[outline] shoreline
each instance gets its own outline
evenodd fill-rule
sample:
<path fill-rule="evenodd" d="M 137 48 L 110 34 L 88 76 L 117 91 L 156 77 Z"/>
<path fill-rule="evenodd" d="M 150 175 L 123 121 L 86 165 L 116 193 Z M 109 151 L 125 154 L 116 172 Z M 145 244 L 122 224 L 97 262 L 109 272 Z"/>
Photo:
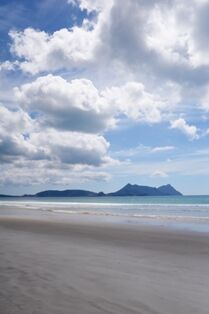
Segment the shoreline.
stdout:
<path fill-rule="evenodd" d="M 89 207 L 87 208 L 83 207 L 82 210 L 72 204 L 68 204 L 70 207 L 65 204 L 50 203 L 49 205 L 42 203 L 31 203 L 23 204 L 18 202 L 14 204 L 10 203 L 0 203 L 0 217 L 29 218 L 39 219 L 41 220 L 48 219 L 46 220 L 54 219 L 58 221 L 71 221 L 75 220 L 84 221 L 94 221 L 95 223 L 102 222 L 106 222 L 118 224 L 127 224 L 139 226 L 149 226 L 153 228 L 157 227 L 172 230 L 190 232 L 205 233 L 209 233 L 209 217 L 203 217 L 171 215 L 165 214 L 163 215 L 146 213 L 120 212 L 115 212 L 103 211 L 99 208 L 91 209 L 91 204 L 83 204 Z M 118 203 L 117 205 L 118 209 L 120 206 Z"/>

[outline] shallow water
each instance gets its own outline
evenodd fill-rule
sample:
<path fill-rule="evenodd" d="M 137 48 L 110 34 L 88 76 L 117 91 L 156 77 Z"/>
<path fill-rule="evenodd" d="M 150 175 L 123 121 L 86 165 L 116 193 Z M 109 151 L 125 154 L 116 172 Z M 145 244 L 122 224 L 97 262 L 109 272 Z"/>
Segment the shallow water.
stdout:
<path fill-rule="evenodd" d="M 102 216 L 112 216 L 138 218 L 138 222 L 157 224 L 165 224 L 172 227 L 183 228 L 207 232 L 209 232 L 209 196 L 168 196 L 164 197 L 103 197 L 51 198 L 5 198 L 0 200 L 0 205 L 22 209 L 27 209 L 30 213 L 34 210 L 45 211 L 58 214 L 80 214 Z"/>

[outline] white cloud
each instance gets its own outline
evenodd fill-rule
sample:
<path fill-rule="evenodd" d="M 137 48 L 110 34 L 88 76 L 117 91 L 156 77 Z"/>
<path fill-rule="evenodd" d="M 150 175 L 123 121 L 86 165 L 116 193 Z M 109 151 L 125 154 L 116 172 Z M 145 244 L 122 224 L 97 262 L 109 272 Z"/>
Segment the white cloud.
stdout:
<path fill-rule="evenodd" d="M 145 38 L 147 44 L 150 49 L 154 50 L 170 62 L 187 62 L 187 51 L 188 47 L 187 46 L 190 35 L 191 27 L 189 27 L 191 21 L 190 20 L 192 15 L 189 13 L 187 20 L 187 26 L 185 23 L 178 20 L 178 15 L 180 11 L 185 10 L 184 5 L 179 3 L 175 0 L 175 4 L 173 7 L 169 2 L 169 5 L 156 5 L 154 9 L 150 13 L 148 20 L 148 26 L 146 40 Z"/>
<path fill-rule="evenodd" d="M 90 80 L 82 79 L 68 81 L 58 76 L 49 75 L 38 78 L 30 83 L 24 84 L 15 90 L 15 96 L 19 104 L 15 112 L 2 105 L 0 107 L 0 159 L 5 165 L 2 169 L 6 169 L 2 175 L 2 182 L 9 182 L 13 184 L 20 182 L 28 183 L 32 176 L 25 170 L 29 167 L 36 169 L 40 176 L 46 184 L 56 182 L 68 182 L 66 173 L 76 173 L 80 169 L 90 168 L 88 173 L 82 175 L 88 180 L 97 178 L 102 180 L 108 178 L 107 174 L 101 171 L 96 175 L 94 169 L 100 167 L 116 164 L 117 162 L 108 156 L 109 144 L 101 132 L 112 127 L 121 115 L 139 121 L 145 121 L 151 123 L 161 121 L 161 112 L 166 106 L 163 100 L 147 91 L 142 83 L 132 82 L 116 87 L 112 87 L 99 91 Z M 40 184 L 41 180 L 37 175 L 33 179 L 34 184 Z M 10 178 L 11 173 L 5 164 L 9 164 L 13 172 L 13 182 Z M 61 179 L 62 173 L 66 171 L 65 175 Z M 47 170 L 41 169 L 46 166 Z"/>
<path fill-rule="evenodd" d="M 81 10 L 98 11 L 98 16 L 93 20 L 84 20 L 82 27 L 63 28 L 51 34 L 30 28 L 20 32 L 14 31 L 10 32 L 12 42 L 11 51 L 19 58 L 24 59 L 20 63 L 21 70 L 34 74 L 48 70 L 53 71 L 60 69 L 85 66 L 90 62 L 99 65 L 104 62 L 111 62 L 115 60 L 119 62 L 136 65 L 144 71 L 153 71 L 155 75 L 159 75 L 159 66 L 164 74 L 172 79 L 176 75 L 175 66 L 179 72 L 182 66 L 189 81 L 190 72 L 203 65 L 209 65 L 208 50 L 208 43 L 202 21 L 207 17 L 203 14 L 208 11 L 208 2 L 191 0 L 189 8 L 185 1 L 159 1 L 153 0 L 148 2 L 144 1 L 125 1 L 122 6 L 119 0 L 70 0 L 69 3 L 80 6 Z M 180 81 L 180 76 L 175 78 Z"/>
<path fill-rule="evenodd" d="M 80 79 L 68 81 L 58 76 L 48 75 L 38 78 L 34 81 L 23 85 L 15 89 L 16 97 L 20 106 L 14 111 L 9 110 L 5 106 L 1 105 L 0 110 L 0 160 L 5 163 L 10 163 L 10 167 L 14 169 L 14 173 L 17 172 L 17 178 L 21 177 L 17 169 L 21 163 L 27 164 L 31 161 L 31 167 L 37 168 L 39 165 L 47 162 L 56 174 L 56 182 L 58 179 L 58 174 L 64 165 L 71 167 L 71 171 L 77 169 L 77 167 L 90 167 L 91 169 L 115 163 L 108 155 L 109 144 L 101 134 L 104 130 L 112 127 L 120 115 L 139 121 L 145 121 L 151 123 L 160 121 L 161 117 L 161 110 L 164 110 L 165 104 L 156 96 L 149 93 L 141 83 L 133 82 L 117 87 L 107 88 L 100 92 L 89 79 Z M 4 174 L 4 181 L 9 178 Z M 44 178 L 47 181 L 49 177 Z"/>
<path fill-rule="evenodd" d="M 87 62 L 90 62 L 93 58 L 95 46 L 98 44 L 99 38 L 96 34 L 96 31 L 90 31 L 91 25 L 86 21 L 81 28 L 75 26 L 71 29 L 61 29 L 50 35 L 43 31 L 35 30 L 31 28 L 28 28 L 21 32 L 13 31 L 9 34 L 12 40 L 11 52 L 19 58 L 25 60 L 19 64 L 22 71 L 34 74 L 45 71 L 54 71 L 65 68 L 72 68 L 77 66 L 81 66 Z"/>
<path fill-rule="evenodd" d="M 74 5 L 74 6 L 79 5 L 79 6 L 81 9 L 82 10 L 86 9 L 89 12 L 96 11 L 100 11 L 106 7 L 106 6 L 110 6 L 113 1 L 111 0 L 105 1 L 107 0 L 68 0 L 68 3 Z"/>
<path fill-rule="evenodd" d="M 113 87 L 104 91 L 103 94 L 109 104 L 110 102 L 114 107 L 119 108 L 123 114 L 135 120 L 148 122 L 153 123 L 161 121 L 161 110 L 165 109 L 165 104 L 163 100 L 158 96 L 150 93 L 146 91 L 144 85 L 140 83 L 134 82 L 130 82 L 120 87 Z"/>
<path fill-rule="evenodd" d="M 156 147 L 152 148 L 152 151 L 153 153 L 158 152 L 164 152 L 173 150 L 176 148 L 173 146 L 158 146 L 160 147 Z"/>
<path fill-rule="evenodd" d="M 147 158 L 149 156 L 154 153 L 154 154 L 157 153 L 169 152 L 175 149 L 175 147 L 173 146 L 162 146 L 156 147 L 146 146 L 142 144 L 126 149 L 114 152 L 111 154 L 115 157 L 124 158 L 128 158 L 129 160 L 133 157 L 137 157 L 136 156 L 140 157 L 140 160 L 143 157 Z"/>
<path fill-rule="evenodd" d="M 160 170 L 156 170 L 150 175 L 153 176 L 164 178 L 168 177 L 168 174 L 165 172 Z"/>
<path fill-rule="evenodd" d="M 19 63 L 18 61 L 12 62 L 8 60 L 7 61 L 1 62 L 0 63 L 0 71 L 11 71 L 15 70 Z"/>
<path fill-rule="evenodd" d="M 51 129 L 46 129 L 43 134 L 43 129 L 38 133 L 32 133 L 29 140 L 35 147 L 39 147 L 44 149 L 48 158 L 51 160 L 56 160 L 62 163 L 73 165 L 82 165 L 99 166 L 112 160 L 107 156 L 107 151 L 110 144 L 101 136 L 89 134 L 83 134 L 75 132 L 62 132 Z"/>
<path fill-rule="evenodd" d="M 184 133 L 185 134 L 190 138 L 193 139 L 199 139 L 198 130 L 196 126 L 187 124 L 185 120 L 182 118 L 180 118 L 171 122 L 171 128 L 173 129 L 177 129 Z"/>
<path fill-rule="evenodd" d="M 203 4 L 207 4 L 207 1 L 191 1 L 189 8 L 186 2 L 177 0 L 172 3 L 170 2 L 163 4 L 156 5 L 150 12 L 147 23 L 147 29 L 146 42 L 149 48 L 157 52 L 162 57 L 170 63 L 182 64 L 185 68 L 187 67 L 196 68 L 203 65 L 209 65 L 208 47 L 205 47 L 200 43 L 199 32 L 201 32 L 201 38 L 205 31 L 201 25 L 203 17 L 203 10 L 208 10 L 207 6 L 203 6 Z"/>
<path fill-rule="evenodd" d="M 54 161 L 55 165 L 61 167 L 62 164 L 67 164 L 75 167 L 79 165 L 97 167 L 105 164 L 109 164 L 113 162 L 111 158 L 108 155 L 109 144 L 102 135 L 65 131 L 64 132 L 42 126 L 37 119 L 32 120 L 27 113 L 21 110 L 15 111 L 9 110 L 2 105 L 0 107 L 0 162 L 14 164 L 20 161 L 42 161 Z"/>
<path fill-rule="evenodd" d="M 1 105 L 0 106 L 0 158 L 1 162 L 8 163 L 14 162 L 18 158 L 31 158 L 33 159 L 46 158 L 43 150 L 38 146 L 36 147 L 29 142 L 28 137 L 29 135 L 35 127 L 35 122 L 33 126 L 32 120 L 27 113 L 21 110 L 11 111 Z"/>
<path fill-rule="evenodd" d="M 31 83 L 26 84 L 16 89 L 16 97 L 20 104 L 27 110 L 42 113 L 42 116 L 39 118 L 43 124 L 60 129 L 85 132 L 96 133 L 114 125 L 115 123 L 113 116 L 114 114 L 114 108 L 101 96 L 99 92 L 90 80 L 83 79 L 75 80 L 69 82 L 58 76 L 47 75 L 49 76 L 41 77 Z"/>
<path fill-rule="evenodd" d="M 32 119 L 30 117 L 27 113 L 20 109 L 19 109 L 12 111 L 8 109 L 2 104 L 0 104 L 0 128 L 1 130 L 5 129 L 9 134 L 19 132 L 24 132 L 24 130 L 28 130 L 28 132 L 31 128 L 32 123 Z"/>
<path fill-rule="evenodd" d="M 31 83 L 26 84 L 15 90 L 16 97 L 20 104 L 24 108 L 32 112 L 37 112 L 40 114 L 39 119 L 40 123 L 52 127 L 64 130 L 68 130 L 92 133 L 97 133 L 112 127 L 116 124 L 116 120 L 121 114 L 133 120 L 151 123 L 161 122 L 161 112 L 166 112 L 169 108 L 167 101 L 154 94 L 147 92 L 143 84 L 136 82 L 130 82 L 122 86 L 107 88 L 100 92 L 93 84 L 90 80 L 82 79 L 73 80 L 69 82 L 58 76 L 49 75 L 39 78 Z"/>

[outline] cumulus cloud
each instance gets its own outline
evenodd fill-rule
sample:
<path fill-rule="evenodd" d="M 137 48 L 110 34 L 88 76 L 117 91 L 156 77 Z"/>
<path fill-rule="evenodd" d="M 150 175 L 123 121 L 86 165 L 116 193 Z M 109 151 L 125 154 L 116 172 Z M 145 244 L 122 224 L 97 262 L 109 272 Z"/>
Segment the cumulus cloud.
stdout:
<path fill-rule="evenodd" d="M 3 130 L 7 131 L 8 134 L 19 132 L 24 132 L 24 130 L 31 130 L 32 124 L 32 120 L 28 114 L 24 111 L 20 109 L 17 109 L 12 111 L 7 108 L 1 104 L 0 105 L 0 128 L 3 132 Z"/>
<path fill-rule="evenodd" d="M 116 162 L 108 156 L 109 144 L 102 134 L 105 130 L 113 127 L 120 118 L 126 116 L 127 118 L 150 123 L 155 123 L 161 121 L 161 113 L 166 107 L 167 103 L 158 96 L 151 93 L 146 90 L 143 84 L 136 82 L 130 82 L 121 86 L 105 88 L 104 90 L 99 91 L 90 80 L 84 79 L 79 79 L 68 81 L 59 76 L 55 76 L 50 74 L 36 79 L 30 83 L 24 84 L 18 88 L 15 88 L 15 94 L 17 101 L 17 108 L 12 111 L 1 104 L 0 111 L 0 159 L 5 163 L 10 163 L 19 177 L 17 170 L 22 164 L 28 165 L 31 161 L 31 167 L 37 168 L 39 164 L 47 163 L 53 170 L 56 174 L 56 182 L 58 174 L 65 165 L 75 170 L 79 167 L 89 167 L 92 169 L 96 167 L 114 164 Z M 88 176 L 90 179 L 90 172 Z"/>
<path fill-rule="evenodd" d="M 13 162 L 17 158 L 26 157 L 35 159 L 39 158 L 42 153 L 40 147 L 35 147 L 29 143 L 26 139 L 29 133 L 27 132 L 31 132 L 33 128 L 31 119 L 28 114 L 20 110 L 15 111 L 11 111 L 1 105 L 0 106 L 0 158 L 1 162 L 9 163 Z"/>
<path fill-rule="evenodd" d="M 140 83 L 136 82 L 130 82 L 121 87 L 113 87 L 104 91 L 103 94 L 109 104 L 110 103 L 115 107 L 120 109 L 122 113 L 135 120 L 150 122 L 159 122 L 161 119 L 161 111 L 165 105 L 164 101 L 158 96 L 150 93 L 146 91 L 144 85 Z"/>
<path fill-rule="evenodd" d="M 102 135 L 66 131 L 64 132 L 56 129 L 45 127 L 40 124 L 38 119 L 32 119 L 27 113 L 20 109 L 12 111 L 1 105 L 0 108 L 0 158 L 1 164 L 10 164 L 10 168 L 14 169 L 13 176 L 19 168 L 29 169 L 27 164 L 30 163 L 31 170 L 36 168 L 40 164 L 47 163 L 49 168 L 57 173 L 64 167 L 70 167 L 71 171 L 76 169 L 89 167 L 92 168 L 113 163 L 114 162 L 108 155 L 109 144 Z M 10 172 L 6 166 L 2 166 L 2 169 L 7 169 L 4 175 L 5 181 L 7 173 L 9 178 Z"/>
<path fill-rule="evenodd" d="M 187 122 L 182 118 L 180 118 L 171 122 L 171 128 L 173 129 L 177 129 L 179 130 L 185 134 L 191 139 L 199 139 L 198 130 L 196 126 L 187 124 Z"/>
<path fill-rule="evenodd" d="M 30 138 L 30 142 L 36 147 L 43 147 L 46 152 L 48 158 L 52 160 L 57 160 L 63 163 L 74 165 L 84 165 L 99 166 L 112 160 L 106 156 L 109 145 L 109 143 L 101 136 L 89 134 L 84 134 L 73 132 L 61 132 L 51 129 L 49 129 L 44 132 L 35 133 L 31 134 Z"/>
<path fill-rule="evenodd" d="M 109 127 L 113 126 L 115 122 L 113 117 L 114 113 L 114 108 L 101 96 L 99 92 L 90 80 L 82 79 L 73 80 L 69 82 L 59 76 L 47 75 L 48 76 L 41 77 L 31 83 L 26 84 L 15 90 L 17 99 L 19 102 L 26 110 L 38 112 L 43 114 L 40 118 L 43 124 L 54 127 L 59 129 L 93 133 L 101 131 Z"/>
<path fill-rule="evenodd" d="M 175 70 L 174 66 L 184 67 L 184 71 L 188 71 L 203 65 L 209 65 L 208 52 L 207 54 L 208 41 L 204 27 L 207 20 L 206 18 L 209 7 L 208 2 L 198 1 L 191 1 L 189 9 L 186 3 L 178 0 L 172 1 L 159 1 L 153 0 L 148 2 L 142 1 L 132 1 L 128 0 L 121 5 L 121 1 L 117 0 L 107 1 L 101 0 L 97 1 L 93 0 L 74 0 L 69 2 L 79 5 L 81 10 L 93 11 L 95 10 L 99 12 L 97 18 L 92 21 L 85 19 L 81 27 L 76 26 L 69 29 L 61 29 L 51 34 L 30 28 L 20 32 L 14 31 L 10 32 L 12 43 L 11 51 L 18 57 L 24 59 L 20 66 L 23 71 L 29 72 L 34 74 L 46 70 L 55 70 L 65 67 L 81 66 L 90 61 L 99 62 L 97 59 L 109 55 L 109 59 L 116 59 L 128 63 L 144 62 L 139 67 L 149 67 L 158 72 L 159 65 L 166 76 L 169 75 L 171 68 Z M 132 18 L 128 18 L 131 14 Z"/>
<path fill-rule="evenodd" d="M 71 29 L 64 28 L 57 31 L 52 34 L 49 34 L 43 31 L 28 28 L 22 31 L 11 31 L 9 34 L 12 40 L 11 53 L 24 60 L 18 64 L 22 71 L 34 74 L 46 71 L 54 71 L 65 68 L 69 69 L 75 67 L 81 67 L 87 64 L 93 60 L 95 48 L 99 45 L 100 40 L 97 28 L 92 30 L 92 23 L 85 20 L 82 27 L 75 26 Z"/>
<path fill-rule="evenodd" d="M 0 111 L 0 120 L 1 124 L 0 133 L 0 158 L 3 162 L 17 165 L 17 162 L 34 162 L 33 167 L 37 167 L 37 163 L 47 161 L 50 165 L 54 164 L 53 168 L 58 170 L 65 165 L 75 168 L 79 166 L 92 168 L 112 164 L 116 162 L 108 156 L 109 144 L 101 133 L 115 125 L 120 116 L 139 121 L 153 123 L 161 121 L 161 110 L 166 109 L 165 101 L 161 100 L 159 96 L 154 95 L 146 90 L 143 84 L 136 82 L 132 82 L 116 87 L 112 87 L 99 91 L 90 80 L 84 79 L 79 79 L 68 81 L 58 76 L 50 75 L 40 77 L 30 83 L 24 84 L 18 88 L 15 88 L 15 95 L 18 103 L 16 111 L 11 111 L 1 104 Z"/>
<path fill-rule="evenodd" d="M 69 82 L 59 76 L 48 75 L 40 78 L 32 82 L 15 89 L 16 97 L 22 107 L 31 112 L 39 113 L 39 120 L 42 124 L 59 129 L 91 133 L 97 133 L 114 126 L 119 116 L 122 115 L 134 120 L 155 123 L 161 121 L 161 113 L 169 108 L 168 102 L 157 95 L 151 93 L 146 90 L 143 84 L 136 82 L 130 82 L 121 86 L 108 88 L 100 91 L 96 88 L 90 80 L 84 79 L 73 80 Z"/>

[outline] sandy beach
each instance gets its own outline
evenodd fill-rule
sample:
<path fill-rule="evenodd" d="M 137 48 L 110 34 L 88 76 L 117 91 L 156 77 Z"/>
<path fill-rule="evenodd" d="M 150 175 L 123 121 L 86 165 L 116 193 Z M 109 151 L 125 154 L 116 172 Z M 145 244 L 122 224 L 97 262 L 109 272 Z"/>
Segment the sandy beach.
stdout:
<path fill-rule="evenodd" d="M 209 234 L 170 230 L 157 227 L 134 225 L 126 223 L 112 223 L 108 221 L 69 217 L 65 219 L 47 218 L 41 219 L 29 217 L 0 216 L 0 314 L 82 314 L 118 313 L 159 314 L 194 314 L 208 314 L 209 304 L 208 292 L 209 288 Z"/>

